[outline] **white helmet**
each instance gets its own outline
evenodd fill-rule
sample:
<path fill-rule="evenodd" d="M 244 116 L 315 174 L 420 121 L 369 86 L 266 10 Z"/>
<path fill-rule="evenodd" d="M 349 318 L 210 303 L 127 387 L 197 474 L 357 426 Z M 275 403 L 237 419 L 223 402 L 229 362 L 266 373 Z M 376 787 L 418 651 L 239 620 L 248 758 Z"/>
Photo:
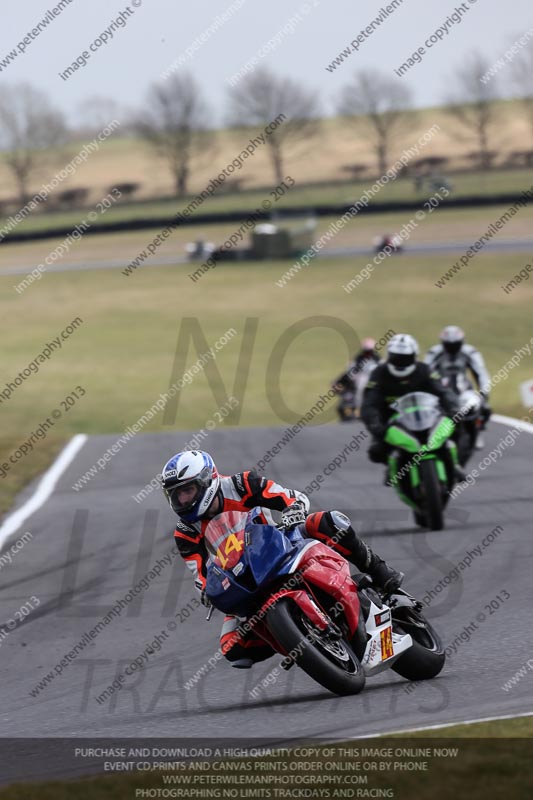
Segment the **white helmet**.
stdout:
<path fill-rule="evenodd" d="M 413 337 L 407 334 L 396 334 L 389 342 L 387 346 L 387 366 L 392 375 L 399 378 L 403 378 L 409 375 L 415 370 L 416 362 L 416 358 L 419 352 L 418 343 Z"/>
<path fill-rule="evenodd" d="M 445 327 L 442 331 L 440 337 L 444 350 L 451 355 L 455 355 L 460 351 L 465 339 L 465 333 L 460 327 L 453 325 Z"/>
<path fill-rule="evenodd" d="M 204 515 L 215 498 L 220 485 L 220 479 L 214 461 L 208 453 L 201 451 L 183 451 L 173 456 L 164 466 L 161 477 L 163 490 L 171 507 L 186 522 L 196 522 Z M 192 486 L 196 488 L 195 494 L 186 502 L 180 502 L 177 490 Z"/>

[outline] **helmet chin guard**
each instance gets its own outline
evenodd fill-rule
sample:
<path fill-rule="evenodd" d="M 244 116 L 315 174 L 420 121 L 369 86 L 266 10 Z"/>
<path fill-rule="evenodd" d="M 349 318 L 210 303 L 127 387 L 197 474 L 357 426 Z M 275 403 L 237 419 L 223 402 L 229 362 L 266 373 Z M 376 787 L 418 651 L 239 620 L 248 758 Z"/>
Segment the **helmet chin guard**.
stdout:
<path fill-rule="evenodd" d="M 396 377 L 401 378 L 406 377 L 414 372 L 416 365 L 415 363 L 404 367 L 397 367 L 387 361 L 387 367 L 390 373 Z"/>
<path fill-rule="evenodd" d="M 407 334 L 396 334 L 390 341 L 387 347 L 387 368 L 392 375 L 398 378 L 404 378 L 411 374 L 416 369 L 416 358 L 419 351 L 418 344 L 414 338 Z"/>

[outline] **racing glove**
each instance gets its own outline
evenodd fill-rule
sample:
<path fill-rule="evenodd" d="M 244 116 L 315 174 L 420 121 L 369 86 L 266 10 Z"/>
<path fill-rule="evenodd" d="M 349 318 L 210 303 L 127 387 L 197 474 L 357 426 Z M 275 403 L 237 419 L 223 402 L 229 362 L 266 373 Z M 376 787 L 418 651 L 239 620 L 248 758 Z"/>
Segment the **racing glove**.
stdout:
<path fill-rule="evenodd" d="M 297 500 L 281 513 L 281 526 L 287 530 L 291 530 L 297 526 L 305 523 L 307 515 L 304 504 L 300 501 Z"/>

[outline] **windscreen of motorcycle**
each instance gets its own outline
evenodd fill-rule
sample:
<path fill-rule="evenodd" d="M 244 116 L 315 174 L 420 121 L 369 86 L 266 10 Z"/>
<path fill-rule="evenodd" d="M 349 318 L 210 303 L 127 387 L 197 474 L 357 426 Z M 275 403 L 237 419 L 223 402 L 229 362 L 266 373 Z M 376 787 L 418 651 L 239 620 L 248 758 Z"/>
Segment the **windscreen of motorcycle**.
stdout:
<path fill-rule="evenodd" d="M 206 546 L 214 561 L 224 569 L 232 569 L 240 559 L 245 547 L 244 541 L 246 524 L 248 519 L 248 512 L 232 510 L 221 513 L 208 522 L 204 532 Z"/>
<path fill-rule="evenodd" d="M 437 397 L 428 393 L 422 392 L 413 392 L 398 399 L 393 405 L 399 416 L 399 421 L 408 429 L 414 431 L 420 431 L 430 429 L 434 424 L 440 415 L 439 401 Z"/>

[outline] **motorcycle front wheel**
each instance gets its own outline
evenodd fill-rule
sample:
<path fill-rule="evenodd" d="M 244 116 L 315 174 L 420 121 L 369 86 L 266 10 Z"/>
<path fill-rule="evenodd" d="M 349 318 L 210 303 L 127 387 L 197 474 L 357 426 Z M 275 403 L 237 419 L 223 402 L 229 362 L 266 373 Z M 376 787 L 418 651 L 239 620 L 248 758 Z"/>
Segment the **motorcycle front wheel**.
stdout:
<path fill-rule="evenodd" d="M 297 604 L 288 598 L 282 598 L 267 612 L 266 623 L 269 630 L 285 651 L 308 675 L 325 688 L 338 695 L 352 695 L 361 692 L 365 684 L 365 675 L 360 663 L 352 649 L 344 639 L 335 637 L 316 628 L 306 616 Z"/>
<path fill-rule="evenodd" d="M 418 467 L 420 475 L 421 487 L 424 494 L 423 501 L 423 509 L 424 517 L 427 522 L 427 526 L 432 530 L 442 530 L 444 526 L 444 520 L 442 494 L 434 460 L 426 460 L 420 462 Z"/>

